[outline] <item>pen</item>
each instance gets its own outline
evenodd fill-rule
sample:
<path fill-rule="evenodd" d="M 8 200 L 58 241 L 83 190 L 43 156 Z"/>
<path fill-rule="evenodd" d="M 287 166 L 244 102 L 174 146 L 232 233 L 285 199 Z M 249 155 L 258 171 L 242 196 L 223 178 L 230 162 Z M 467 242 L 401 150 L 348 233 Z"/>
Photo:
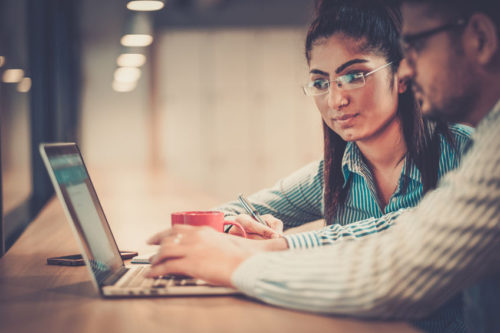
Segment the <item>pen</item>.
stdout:
<path fill-rule="evenodd" d="M 237 197 L 247 212 L 258 222 L 268 227 L 270 226 L 261 218 L 261 217 L 258 212 L 248 200 L 241 194 Z"/>

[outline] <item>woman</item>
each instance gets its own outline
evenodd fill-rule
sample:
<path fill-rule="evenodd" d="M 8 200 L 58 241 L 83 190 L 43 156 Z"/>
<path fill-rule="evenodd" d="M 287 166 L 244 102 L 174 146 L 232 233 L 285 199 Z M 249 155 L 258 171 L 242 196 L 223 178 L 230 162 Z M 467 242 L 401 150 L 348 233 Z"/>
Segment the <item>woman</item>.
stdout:
<path fill-rule="evenodd" d="M 400 13 L 372 2 L 360 2 L 328 9 L 332 2 L 323 2 L 322 14 L 311 24 L 306 41 L 306 56 L 310 71 L 310 81 L 303 90 L 313 98 L 323 118 L 324 142 L 324 160 L 312 164 L 282 180 L 273 188 L 259 192 L 248 198 L 266 221 L 277 233 L 257 223 L 248 216 L 239 202 L 234 202 L 215 208 L 230 216 L 241 214 L 235 218 L 253 238 L 272 238 L 285 229 L 323 218 L 328 225 L 335 225 L 320 233 L 286 236 L 289 247 L 309 247 L 327 244 L 340 235 L 354 237 L 385 229 L 389 226 L 364 222 L 363 225 L 347 226 L 354 222 L 391 213 L 416 205 L 425 192 L 435 187 L 439 178 L 459 165 L 461 155 L 467 148 L 471 131 L 469 127 L 457 125 L 447 127 L 443 122 L 423 120 L 406 81 L 399 79 L 397 70 L 402 59 L 399 43 Z"/>
<path fill-rule="evenodd" d="M 278 250 L 325 245 L 341 237 L 359 237 L 389 228 L 388 224 L 379 224 L 375 218 L 387 214 L 397 214 L 402 209 L 416 205 L 424 193 L 435 187 L 441 176 L 459 165 L 461 154 L 467 150 L 471 128 L 457 125 L 451 126 L 422 119 L 408 84 L 398 76 L 398 69 L 403 57 L 399 46 L 400 14 L 398 8 L 382 5 L 376 1 L 351 1 L 325 1 L 320 7 L 318 16 L 309 29 L 306 41 L 306 56 L 310 70 L 310 81 L 305 87 L 305 92 L 313 98 L 322 116 L 325 142 L 324 160 L 311 164 L 279 182 L 274 188 L 257 193 L 249 198 L 275 232 L 253 221 L 236 201 L 217 208 L 234 217 L 257 238 L 273 238 L 283 227 L 290 228 L 323 217 L 329 225 L 323 230 L 264 241 L 249 241 L 223 235 L 214 235 L 210 230 L 197 230 L 184 226 L 154 236 L 150 242 L 163 245 L 153 262 L 152 275 L 176 272 L 204 278 L 216 283 L 228 284 L 227 278 L 241 262 L 240 257 L 257 250 Z M 418 323 L 422 329 L 440 331 L 459 331 L 463 324 L 460 299 L 454 299 L 429 318 Z M 173 236 L 182 235 L 182 243 L 199 245 L 192 248 L 171 245 Z M 223 245 L 228 242 L 239 245 L 229 256 Z M 353 223 L 369 217 L 373 220 Z M 211 264 L 215 261 L 219 264 L 215 269 Z"/>

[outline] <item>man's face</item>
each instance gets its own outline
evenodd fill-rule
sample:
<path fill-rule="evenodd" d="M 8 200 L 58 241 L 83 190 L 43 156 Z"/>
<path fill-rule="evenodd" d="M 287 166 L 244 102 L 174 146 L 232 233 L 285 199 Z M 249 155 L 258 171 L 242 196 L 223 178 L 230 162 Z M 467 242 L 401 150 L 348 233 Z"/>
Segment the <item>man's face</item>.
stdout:
<path fill-rule="evenodd" d="M 461 40 L 460 36 L 462 27 L 454 27 L 417 40 L 411 44 L 406 56 L 408 66 L 400 71 L 411 77 L 416 97 L 421 103 L 423 114 L 430 116 L 438 116 L 451 121 L 458 121 L 467 122 L 467 109 L 472 103 L 471 95 L 474 89 L 471 83 L 468 71 L 470 67 L 462 51 Z M 402 8 L 403 16 L 403 36 L 410 36 L 455 22 L 460 18 L 445 18 L 437 14 L 433 15 L 428 4 L 411 3 L 404 3 Z"/>

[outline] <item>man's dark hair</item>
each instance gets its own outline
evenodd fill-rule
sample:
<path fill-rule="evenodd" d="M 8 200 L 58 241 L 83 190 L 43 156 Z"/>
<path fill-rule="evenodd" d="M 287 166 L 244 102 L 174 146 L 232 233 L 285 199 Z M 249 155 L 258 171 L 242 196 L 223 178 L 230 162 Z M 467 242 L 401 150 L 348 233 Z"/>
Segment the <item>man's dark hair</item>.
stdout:
<path fill-rule="evenodd" d="M 409 3 L 417 3 L 429 5 L 429 14 L 436 15 L 441 15 L 445 17 L 455 18 L 460 17 L 466 18 L 475 13 L 480 12 L 490 17 L 499 30 L 500 22 L 500 4 L 498 0 L 399 0 L 400 3 L 406 2 Z"/>

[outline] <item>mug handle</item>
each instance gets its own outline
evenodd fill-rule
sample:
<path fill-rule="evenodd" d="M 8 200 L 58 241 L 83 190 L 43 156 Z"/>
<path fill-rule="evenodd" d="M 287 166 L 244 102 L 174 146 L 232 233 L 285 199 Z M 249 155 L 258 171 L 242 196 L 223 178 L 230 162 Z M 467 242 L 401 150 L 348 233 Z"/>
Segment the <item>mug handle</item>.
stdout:
<path fill-rule="evenodd" d="M 224 220 L 223 226 L 230 225 L 232 225 L 238 228 L 239 228 L 242 233 L 244 238 L 247 238 L 247 234 L 243 227 L 238 223 L 237 222 L 225 221 Z"/>

